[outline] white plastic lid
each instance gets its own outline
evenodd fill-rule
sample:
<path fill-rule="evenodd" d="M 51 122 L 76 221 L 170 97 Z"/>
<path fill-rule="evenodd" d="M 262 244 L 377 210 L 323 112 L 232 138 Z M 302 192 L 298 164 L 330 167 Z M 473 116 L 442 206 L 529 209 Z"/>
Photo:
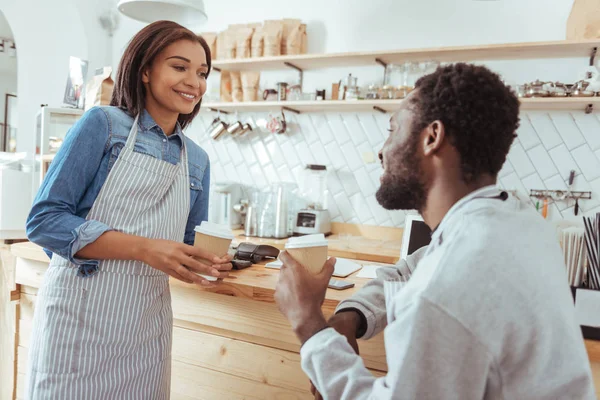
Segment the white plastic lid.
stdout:
<path fill-rule="evenodd" d="M 314 235 L 309 235 L 298 237 L 293 237 L 289 239 L 285 246 L 286 249 L 305 248 L 309 247 L 313 247 L 328 246 L 328 242 L 325 238 L 324 234 L 312 234 Z"/>
<path fill-rule="evenodd" d="M 207 221 L 203 221 L 200 226 L 195 226 L 195 232 L 201 233 L 209 236 L 220 237 L 218 238 L 228 239 L 232 240 L 234 237 L 233 233 L 231 229 L 225 225 L 216 224 Z"/>

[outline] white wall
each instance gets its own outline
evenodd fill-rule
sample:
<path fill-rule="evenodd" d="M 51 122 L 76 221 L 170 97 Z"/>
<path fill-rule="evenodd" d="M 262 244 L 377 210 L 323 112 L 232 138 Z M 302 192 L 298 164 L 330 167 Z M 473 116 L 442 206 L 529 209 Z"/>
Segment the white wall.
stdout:
<path fill-rule="evenodd" d="M 559 0 L 503 0 L 497 1 L 449 0 L 306 0 L 301 3 L 274 0 L 205 1 L 209 23 L 197 31 L 220 31 L 230 24 L 286 18 L 299 18 L 308 24 L 309 53 L 360 51 L 515 42 L 561 40 L 565 38 L 566 22 L 573 1 Z M 214 115 L 202 113 L 186 133 L 203 146 L 211 156 L 213 181 L 232 180 L 260 186 L 279 181 L 297 182 L 304 163 L 323 162 L 329 167 L 330 208 L 334 221 L 395 226 L 403 225 L 404 213 L 384 211 L 373 199 L 381 168 L 376 164 L 364 164 L 361 152 L 378 151 L 384 141 L 388 116 L 377 113 L 329 113 L 319 114 L 288 115 L 291 128 L 289 134 L 281 135 L 255 132 L 241 139 L 226 138 L 216 142 L 207 137 L 206 129 Z M 587 213 L 600 211 L 600 122 L 597 114 L 587 115 L 582 112 L 540 112 L 523 113 L 519 136 L 500 175 L 499 185 L 527 198 L 529 189 L 565 189 L 564 180 L 570 169 L 576 169 L 575 190 L 593 191 L 593 200 L 580 202 L 581 210 Z M 510 83 L 531 81 L 536 79 L 572 82 L 582 77 L 589 59 L 584 55 L 575 59 L 501 61 L 485 63 Z M 331 85 L 352 71 L 362 85 L 382 80 L 382 68 L 370 67 L 310 71 L 305 73 L 305 92 L 324 87 L 329 92 Z M 124 18 L 113 40 L 113 63 L 116 67 L 127 41 L 144 25 Z M 577 218 L 573 214 L 573 203 L 560 202 L 550 206 L 550 219 Z M 295 72 L 284 71 L 276 73 L 262 73 L 261 86 L 270 87 L 279 80 L 295 81 Z M 267 115 L 257 113 L 240 115 L 240 119 L 256 120 Z M 218 74 L 214 73 L 208 87 L 218 87 Z"/>
<path fill-rule="evenodd" d="M 107 36 L 100 31 L 94 10 L 98 7 L 97 2 L 89 0 L 0 0 L 0 9 L 6 17 L 13 31 L 18 50 L 19 133 L 17 144 L 18 151 L 32 151 L 34 140 L 34 118 L 41 104 L 48 104 L 52 106 L 61 106 L 67 78 L 69 57 L 76 56 L 90 61 L 90 72 L 110 61 L 106 51 L 109 41 Z"/>

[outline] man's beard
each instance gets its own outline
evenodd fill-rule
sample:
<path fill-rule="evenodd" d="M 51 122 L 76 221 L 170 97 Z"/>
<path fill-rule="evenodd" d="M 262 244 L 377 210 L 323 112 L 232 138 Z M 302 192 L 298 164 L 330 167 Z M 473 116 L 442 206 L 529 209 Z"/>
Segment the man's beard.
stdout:
<path fill-rule="evenodd" d="M 427 198 L 427 191 L 425 186 L 422 182 L 422 176 L 420 163 L 416 151 L 418 139 L 418 135 L 412 135 L 408 144 L 392 157 L 400 161 L 399 167 L 385 175 L 376 194 L 376 199 L 383 208 L 390 210 L 416 210 L 421 211 L 425 206 Z"/>

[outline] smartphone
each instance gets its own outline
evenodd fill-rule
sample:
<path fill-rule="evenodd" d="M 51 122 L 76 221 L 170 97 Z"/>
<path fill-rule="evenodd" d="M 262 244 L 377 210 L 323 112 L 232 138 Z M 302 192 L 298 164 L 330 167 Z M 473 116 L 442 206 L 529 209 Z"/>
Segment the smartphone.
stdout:
<path fill-rule="evenodd" d="M 334 289 L 338 290 L 342 290 L 354 287 L 356 285 L 353 283 L 349 282 L 340 280 L 330 279 L 328 287 Z"/>

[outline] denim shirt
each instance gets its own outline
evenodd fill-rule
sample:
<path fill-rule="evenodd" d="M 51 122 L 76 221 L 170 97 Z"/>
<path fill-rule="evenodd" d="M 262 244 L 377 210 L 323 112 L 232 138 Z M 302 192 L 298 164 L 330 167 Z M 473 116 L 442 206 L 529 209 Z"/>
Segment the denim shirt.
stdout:
<path fill-rule="evenodd" d="M 78 251 L 112 228 L 101 222 L 86 218 L 120 152 L 127 140 L 134 118 L 124 111 L 115 107 L 94 107 L 83 115 L 68 132 L 45 177 L 37 194 L 26 225 L 28 239 L 42 247 L 51 258 L 53 252 L 79 266 L 79 274 L 84 276 L 97 272 L 99 260 L 80 259 L 74 256 Z M 208 154 L 184 135 L 178 123 L 173 134 L 168 137 L 145 110 L 138 119 L 138 131 L 134 151 L 174 164 L 180 161 L 182 144 L 184 140 L 188 154 L 190 190 L 190 211 L 183 241 L 192 246 L 194 239 L 194 227 L 208 218 L 208 200 L 210 181 L 210 168 Z"/>

